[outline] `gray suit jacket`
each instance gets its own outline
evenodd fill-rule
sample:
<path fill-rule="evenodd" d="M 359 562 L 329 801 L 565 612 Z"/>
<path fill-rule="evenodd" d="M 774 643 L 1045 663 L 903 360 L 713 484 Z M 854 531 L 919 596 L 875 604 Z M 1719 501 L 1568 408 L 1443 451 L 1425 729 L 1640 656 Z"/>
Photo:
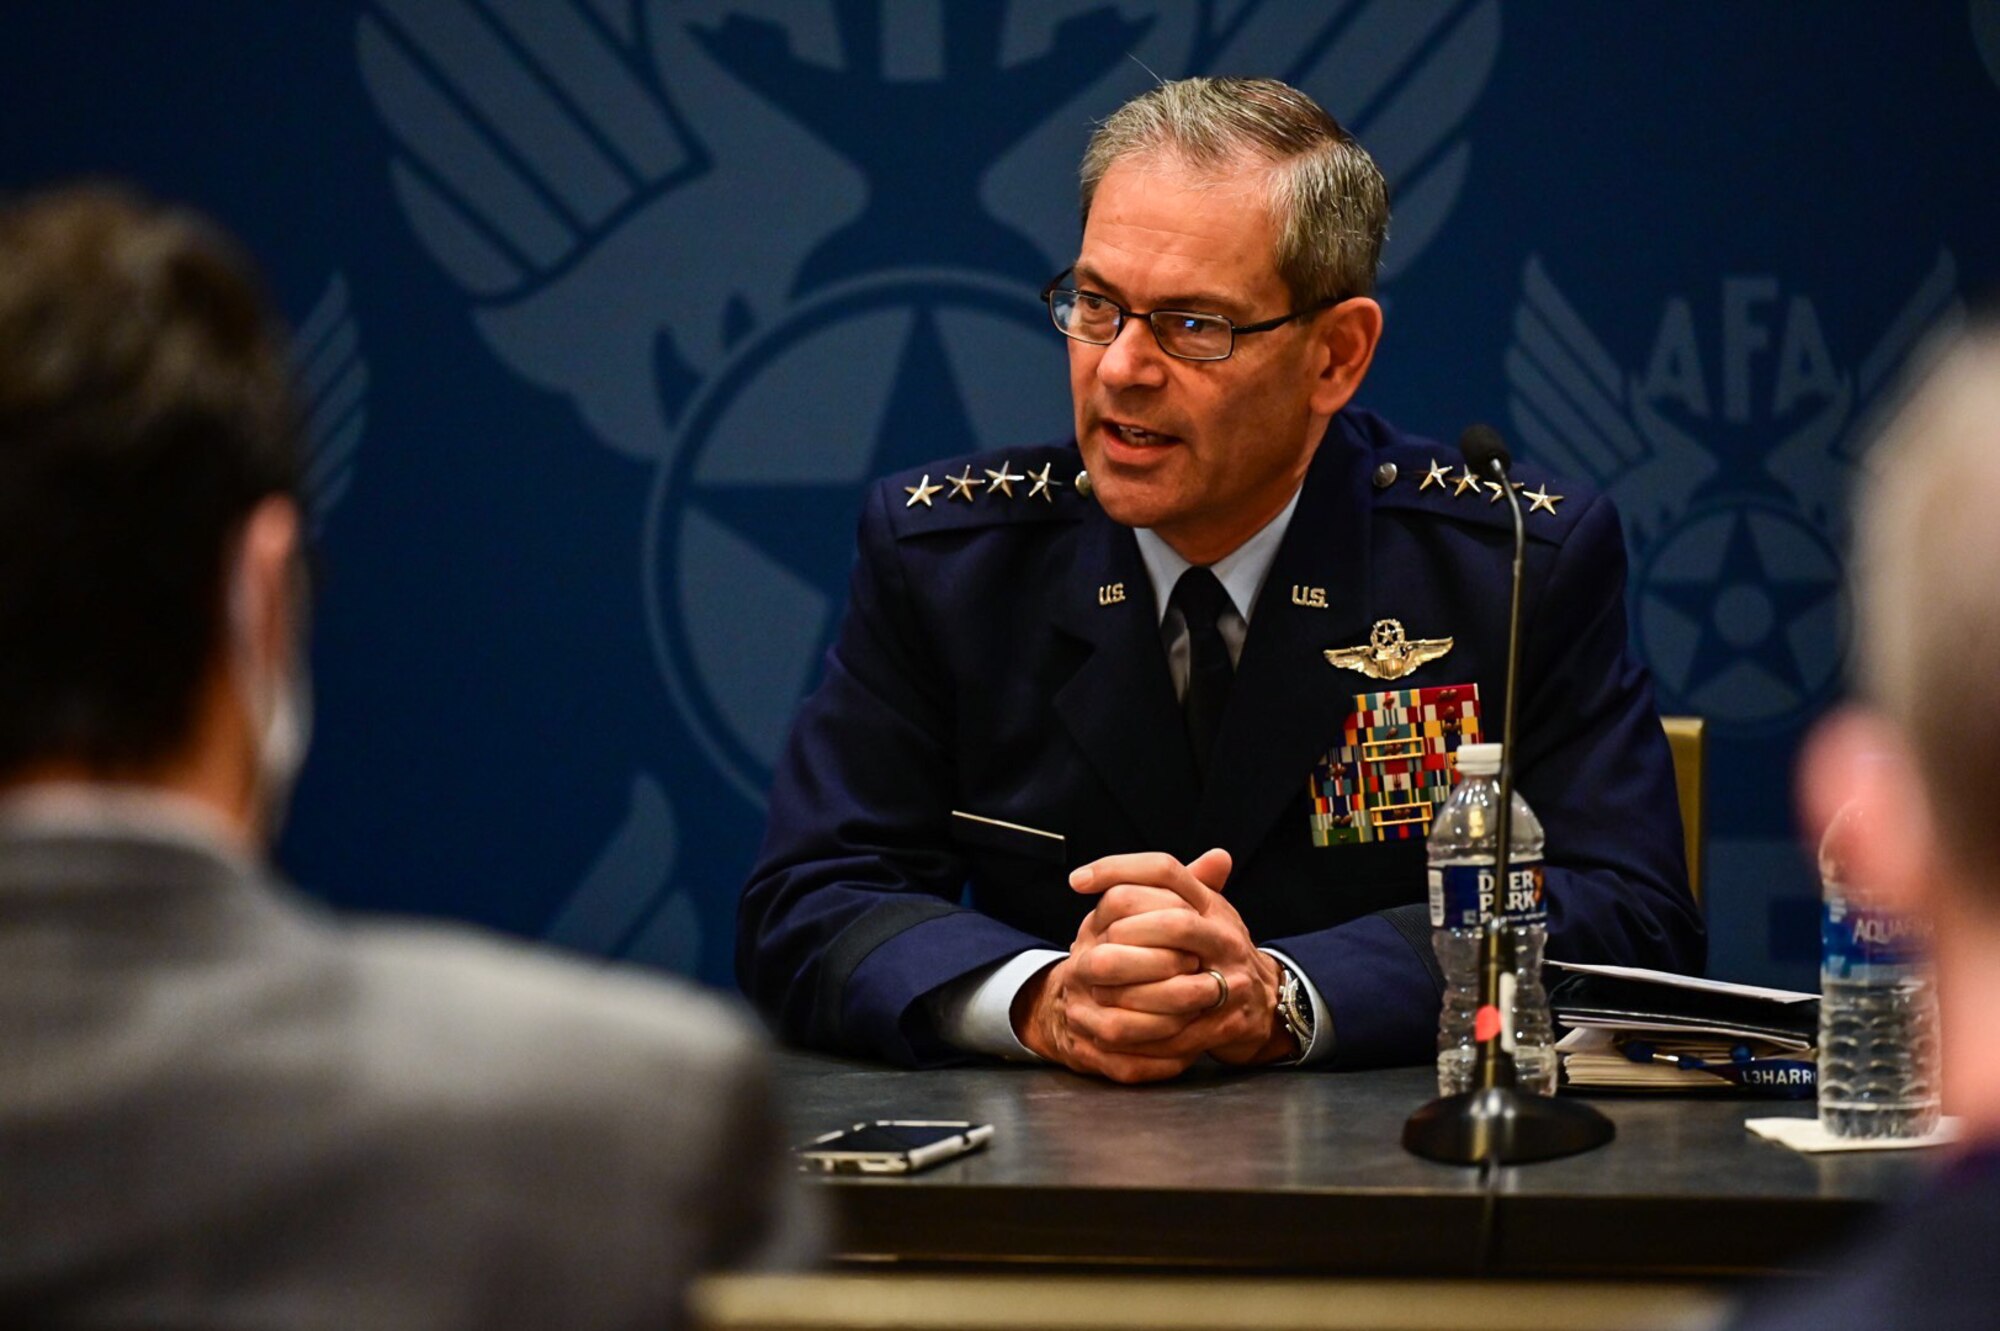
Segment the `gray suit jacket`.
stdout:
<path fill-rule="evenodd" d="M 681 1293 L 691 1272 L 769 1254 L 788 1191 L 756 1035 L 724 1002 L 684 987 L 538 956 L 525 948 L 444 928 L 342 926 L 226 854 L 171 837 L 13 830 L 0 832 L 0 1323 L 58 1327 L 350 1328 L 661 1327 L 682 1321 Z"/>

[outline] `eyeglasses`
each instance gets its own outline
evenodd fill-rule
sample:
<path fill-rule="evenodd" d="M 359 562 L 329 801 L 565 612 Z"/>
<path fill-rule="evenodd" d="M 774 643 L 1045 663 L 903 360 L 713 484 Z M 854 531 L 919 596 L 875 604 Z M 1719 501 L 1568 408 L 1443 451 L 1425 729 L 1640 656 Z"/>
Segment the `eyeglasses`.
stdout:
<path fill-rule="evenodd" d="M 1070 339 L 1093 345 L 1113 344 L 1129 318 L 1144 317 L 1164 353 L 1188 361 L 1221 361 L 1232 355 L 1236 337 L 1267 332 L 1340 303 L 1344 297 L 1332 297 L 1272 319 L 1238 326 L 1221 315 L 1175 310 L 1133 311 L 1101 294 L 1058 285 L 1074 270 L 1065 270 L 1044 287 L 1041 296 L 1057 329 Z"/>

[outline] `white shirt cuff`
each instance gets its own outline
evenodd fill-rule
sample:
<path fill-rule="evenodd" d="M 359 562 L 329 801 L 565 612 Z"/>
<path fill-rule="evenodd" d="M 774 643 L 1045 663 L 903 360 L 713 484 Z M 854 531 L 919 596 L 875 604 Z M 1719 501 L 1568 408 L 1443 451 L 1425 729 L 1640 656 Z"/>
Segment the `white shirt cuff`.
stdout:
<path fill-rule="evenodd" d="M 1331 1056 L 1334 1048 L 1330 1017 L 1322 997 L 1301 966 L 1283 953 L 1269 948 L 1258 949 L 1277 961 L 1296 976 L 1300 990 L 1307 996 L 1313 1019 L 1313 1038 L 1292 1066 L 1303 1066 L 1323 1061 Z"/>
<path fill-rule="evenodd" d="M 1034 948 L 941 986 L 932 998 L 932 1015 L 939 1033 L 948 1044 L 964 1051 L 1018 1061 L 1042 1061 L 1017 1038 L 1010 1019 L 1014 999 L 1025 984 L 1048 965 L 1063 959 L 1068 953 Z"/>

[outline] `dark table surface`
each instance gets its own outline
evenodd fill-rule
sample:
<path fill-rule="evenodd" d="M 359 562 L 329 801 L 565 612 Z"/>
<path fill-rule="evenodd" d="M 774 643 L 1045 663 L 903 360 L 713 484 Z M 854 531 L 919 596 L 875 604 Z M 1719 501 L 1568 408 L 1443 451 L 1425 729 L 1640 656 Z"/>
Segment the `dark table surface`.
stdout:
<path fill-rule="evenodd" d="M 1191 1075 L 1171 1084 L 1126 1088 L 1042 1067 L 987 1067 L 911 1072 L 790 1050 L 779 1056 L 779 1084 L 795 1142 L 862 1119 L 966 1118 L 996 1127 L 988 1149 L 910 1178 L 821 1178 L 843 1258 L 948 1264 L 1039 1263 L 1111 1268 L 1370 1274 L 1709 1276 L 1793 1270 L 1888 1201 L 1920 1185 L 1940 1154 L 1929 1149 L 1806 1156 L 1754 1137 L 1743 1125 L 1751 1117 L 1812 1114 L 1812 1103 L 1732 1099 L 1594 1097 L 1618 1129 L 1612 1144 L 1586 1155 L 1492 1171 L 1429 1163 L 1399 1146 L 1404 1118 L 1436 1093 L 1431 1069 Z"/>

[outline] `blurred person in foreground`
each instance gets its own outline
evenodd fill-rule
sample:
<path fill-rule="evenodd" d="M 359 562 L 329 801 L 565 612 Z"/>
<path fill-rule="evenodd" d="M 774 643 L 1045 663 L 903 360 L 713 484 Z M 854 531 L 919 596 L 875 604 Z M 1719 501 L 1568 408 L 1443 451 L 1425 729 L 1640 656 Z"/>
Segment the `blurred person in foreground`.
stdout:
<path fill-rule="evenodd" d="M 1861 832 L 1848 843 L 1850 875 L 1892 911 L 1926 916 L 1935 927 L 1945 1109 L 1962 1117 L 1963 1145 L 1922 1195 L 1887 1216 L 1878 1231 L 1823 1267 L 1833 1274 L 1813 1286 L 1774 1290 L 1751 1308 L 1743 1325 L 1763 1331 L 1903 1326 L 1940 1330 L 2000 1325 L 2000 1271 L 1990 1258 L 2000 1237 L 2000 816 L 2000 579 L 2000 526 L 1992 518 L 1992 496 L 2000 490 L 2000 328 L 1988 327 L 1948 347 L 1868 458 L 1870 475 L 1857 504 L 1858 701 L 1820 726 L 1801 770 L 1801 804 L 1808 831 L 1823 829 L 1841 807 L 1854 802 Z"/>
<path fill-rule="evenodd" d="M 686 988 L 542 957 L 525 948 L 446 929 L 341 925 L 288 892 L 265 858 L 305 741 L 303 622 L 306 612 L 295 410 L 283 344 L 245 260 L 201 220 L 104 189 L 65 191 L 0 211 L 0 1323 L 38 1326 L 621 1327 L 677 1325 L 688 1276 L 708 1266 L 783 1257 L 796 1234 L 757 1038 L 725 1004 Z"/>

